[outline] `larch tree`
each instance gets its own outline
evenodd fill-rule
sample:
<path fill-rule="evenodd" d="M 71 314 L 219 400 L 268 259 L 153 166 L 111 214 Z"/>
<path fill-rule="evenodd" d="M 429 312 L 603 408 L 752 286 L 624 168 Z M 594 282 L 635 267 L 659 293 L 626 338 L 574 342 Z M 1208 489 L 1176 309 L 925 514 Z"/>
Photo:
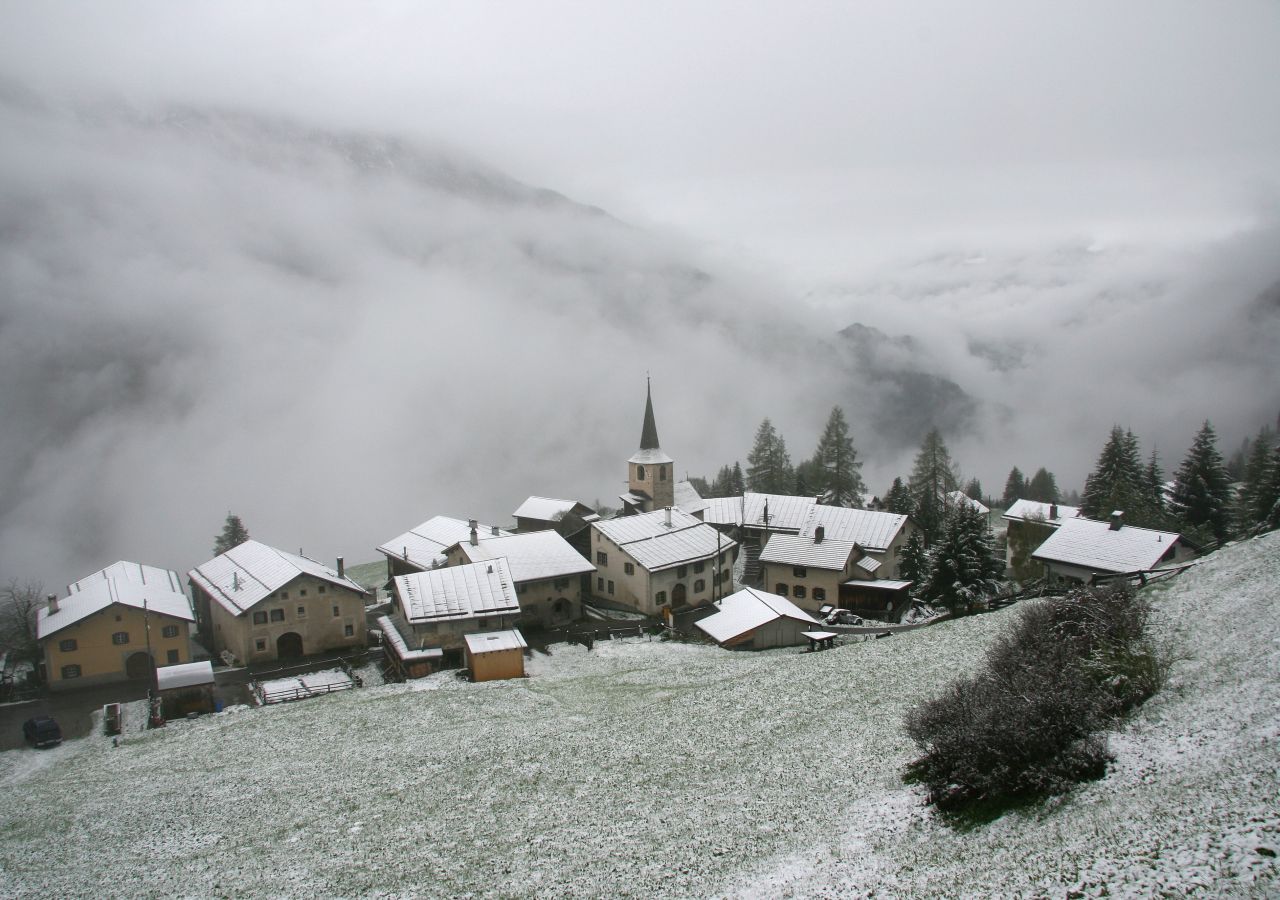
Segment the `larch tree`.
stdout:
<path fill-rule="evenodd" d="M 912 497 L 915 521 L 923 532 L 925 545 L 930 547 L 941 532 L 946 508 L 945 495 L 957 489 L 958 478 L 955 466 L 939 431 L 935 427 L 926 436 L 916 457 L 908 486 Z"/>
<path fill-rule="evenodd" d="M 753 448 L 748 456 L 747 485 L 751 491 L 761 493 L 790 494 L 794 487 L 795 473 L 783 438 L 779 435 L 769 419 L 765 418 L 759 427 Z"/>
<path fill-rule="evenodd" d="M 1210 423 L 1206 420 L 1197 434 L 1188 453 L 1176 474 L 1170 502 L 1170 511 L 1185 523 L 1195 528 L 1205 528 L 1219 543 L 1230 535 L 1231 489 L 1223 458 L 1216 445 L 1216 435 Z"/>
<path fill-rule="evenodd" d="M 216 536 L 213 552 L 215 556 L 220 555 L 244 542 L 250 539 L 250 535 L 239 517 L 229 512 L 224 523 L 221 533 Z"/>
<path fill-rule="evenodd" d="M 820 492 L 821 500 L 824 504 L 845 507 L 862 507 L 866 486 L 861 475 L 862 462 L 858 459 L 844 414 L 841 408 L 837 406 L 832 409 L 816 450 L 813 461 L 817 466 L 819 482 L 816 486 Z"/>
<path fill-rule="evenodd" d="M 1006 508 L 1010 507 L 1017 499 L 1027 499 L 1025 477 L 1016 465 L 1010 472 L 1007 478 L 1002 499 Z"/>

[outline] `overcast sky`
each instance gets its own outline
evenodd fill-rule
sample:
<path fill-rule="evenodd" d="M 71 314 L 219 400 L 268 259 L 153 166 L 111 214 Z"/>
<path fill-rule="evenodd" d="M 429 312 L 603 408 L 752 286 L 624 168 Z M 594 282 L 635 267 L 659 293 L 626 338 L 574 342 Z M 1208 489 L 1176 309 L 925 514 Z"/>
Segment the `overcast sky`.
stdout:
<path fill-rule="evenodd" d="M 1244 327 L 1254 296 L 1280 277 L 1276 242 L 1280 205 L 1280 5 L 1273 2 L 1010 2 L 710 3 L 10 3 L 0 6 L 0 93 L 10 101 L 0 174 L 17 228 L 16 199 L 45 208 L 50 264 L 32 266 L 31 234 L 6 231 L 0 335 L 27 372 L 98 354 L 106 360 L 71 382 L 88 407 L 132 389 L 165 435 L 127 442 L 97 421 L 56 453 L 10 436 L 0 565 L 6 577 L 73 528 L 80 543 L 30 564 L 40 578 L 65 583 L 122 556 L 182 568 L 198 563 L 210 524 L 234 505 L 270 522 L 281 547 L 310 542 L 359 560 L 377 543 L 436 513 L 503 515 L 527 494 L 561 489 L 608 500 L 613 485 L 505 471 L 501 490 L 457 483 L 470 449 L 461 439 L 433 461 L 450 484 L 404 499 L 390 489 L 415 456 L 370 445 L 363 475 L 390 497 L 346 525 L 320 528 L 298 512 L 299 493 L 356 463 L 329 450 L 294 466 L 295 490 L 272 498 L 291 513 L 267 513 L 262 474 L 237 479 L 196 448 L 238 451 L 200 421 L 233 419 L 252 432 L 318 385 L 247 354 L 268 351 L 242 324 L 254 316 L 295 323 L 319 346 L 329 335 L 312 317 L 373 292 L 438 326 L 464 304 L 504 322 L 510 340 L 436 351 L 453 364 L 537 362 L 513 323 L 551 344 L 576 330 L 610 365 L 543 382 L 573 421 L 638 430 L 640 410 L 600 410 L 652 368 L 671 373 L 659 419 L 665 446 L 696 474 L 739 456 L 762 414 L 788 427 L 795 457 L 806 455 L 830 402 L 846 402 L 816 369 L 781 385 L 788 362 L 768 359 L 739 374 L 701 324 L 665 338 L 665 351 L 647 360 L 633 324 L 581 306 L 509 313 L 521 293 L 574 298 L 512 262 L 472 264 L 494 283 L 435 269 L 408 273 L 389 233 L 402 225 L 456 247 L 460 235 L 494 230 L 521 246 L 542 239 L 584 272 L 599 258 L 653 272 L 694 265 L 723 280 L 706 308 L 749 307 L 751 323 L 784 315 L 822 333 L 859 321 L 922 341 L 917 356 L 986 404 L 978 432 L 953 439 L 961 464 L 996 493 L 1010 465 L 1054 467 L 1064 485 L 1078 487 L 1113 421 L 1131 425 L 1174 464 L 1207 414 L 1233 442 L 1276 416 L 1280 384 L 1265 347 L 1273 323 Z M 647 235 L 640 249 L 568 222 L 561 231 L 509 216 L 494 224 L 470 207 L 422 209 L 354 183 L 345 171 L 300 182 L 237 166 L 237 149 L 186 146 L 97 112 L 117 102 L 141 115 L 178 106 L 284 116 L 330 130 L 400 135 L 604 209 Z M 372 320 L 341 335 L 368 365 L 321 380 L 349 408 L 365 403 L 371 425 L 405 414 L 381 393 L 400 374 L 376 349 L 410 339 L 378 332 Z M 78 415 L 64 388 L 10 378 L 4 415 L 44 441 Z M 904 468 L 904 457 L 857 430 L 873 493 Z M 507 413 L 531 388 L 493 375 L 481 393 Z M 222 296 L 193 294 L 180 313 L 157 298 L 184 295 L 199 270 L 218 274 Z M 761 374 L 762 364 L 781 384 L 735 402 L 729 384 Z M 601 445 L 569 465 L 594 476 L 612 466 L 617 447 Z M 75 315 L 33 302 L 74 282 Z M 304 272 L 306 284 L 261 275 L 252 259 Z M 989 341 L 1020 361 L 1017 378 L 979 351 Z M 81 110 L 80 119 L 23 113 L 32 104 Z M 172 503 L 178 522 L 143 522 L 161 502 Z M 138 472 L 155 463 L 155 494 L 136 491 Z M 548 442 L 539 466 L 553 469 L 566 447 Z M 424 384 L 451 387 L 442 367 L 421 375 Z M 197 510 L 189 504 L 193 470 L 204 474 Z M 291 466 L 285 441 L 262 465 Z M 96 465 L 112 488 L 87 497 Z M 172 439 L 191 469 L 170 460 L 162 441 Z M 197 332 L 217 344 L 181 354 Z M 116 522 L 118 540 L 88 539 Z M 197 381 L 227 375 L 216 395 Z M 431 293 L 446 283 L 451 313 Z M 158 371 L 168 392 L 147 394 Z"/>

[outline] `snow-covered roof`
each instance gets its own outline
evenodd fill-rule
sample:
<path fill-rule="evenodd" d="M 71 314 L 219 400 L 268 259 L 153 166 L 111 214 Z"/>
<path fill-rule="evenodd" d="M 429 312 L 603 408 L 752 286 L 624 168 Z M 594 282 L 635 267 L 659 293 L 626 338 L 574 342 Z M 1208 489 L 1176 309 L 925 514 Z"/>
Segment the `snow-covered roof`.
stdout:
<path fill-rule="evenodd" d="M 979 501 L 972 499 L 961 490 L 956 490 L 950 492 L 945 495 L 945 501 L 952 505 L 961 505 L 971 507 L 981 514 L 985 515 L 990 512 L 990 508 Z"/>
<path fill-rule="evenodd" d="M 215 681 L 212 663 L 207 660 L 198 662 L 160 667 L 156 669 L 157 688 L 161 691 L 208 684 L 212 685 Z"/>
<path fill-rule="evenodd" d="M 808 518 L 800 532 L 801 537 L 813 538 L 818 525 L 823 526 L 826 540 L 836 539 L 856 542 L 868 550 L 887 550 L 907 521 L 907 516 L 893 513 L 814 504 L 810 508 Z"/>
<path fill-rule="evenodd" d="M 1085 518 L 1071 518 L 1063 521 L 1054 533 L 1032 554 L 1032 558 L 1047 562 L 1073 566 L 1097 572 L 1110 573 L 1135 572 L 1154 568 L 1171 545 L 1181 539 L 1179 534 L 1126 525 L 1114 531 L 1109 523 Z"/>
<path fill-rule="evenodd" d="M 776 531 L 799 531 L 808 519 L 810 510 L 817 503 L 816 498 L 748 492 L 744 495 L 719 498 L 708 498 L 703 518 L 708 524 L 727 525 L 744 525 L 757 528 L 767 527 Z M 766 525 L 766 503 L 768 512 L 768 520 Z"/>
<path fill-rule="evenodd" d="M 742 525 L 742 508 L 743 498 L 739 496 L 706 498 L 707 505 L 704 511 L 703 520 L 710 524 L 732 526 Z"/>
<path fill-rule="evenodd" d="M 674 498 L 675 506 L 690 515 L 694 515 L 705 510 L 708 505 L 708 501 L 703 499 L 690 481 L 685 480 L 677 482 L 674 486 Z"/>
<path fill-rule="evenodd" d="M 908 580 L 899 580 L 877 579 L 864 580 L 854 579 L 843 583 L 848 586 L 863 589 L 894 591 L 906 590 L 913 583 Z"/>
<path fill-rule="evenodd" d="M 365 591 L 359 584 L 317 561 L 271 547 L 255 540 L 249 540 L 190 571 L 188 577 L 235 617 L 241 615 L 253 606 L 298 577 L 305 574 L 351 590 L 363 595 Z"/>
<path fill-rule="evenodd" d="M 469 537 L 470 531 L 469 521 L 445 516 L 435 516 L 412 529 L 379 546 L 377 550 L 385 555 L 403 560 L 421 569 L 426 569 L 434 565 L 445 565 L 444 553 L 445 549 Z M 480 524 L 477 529 L 480 533 L 493 536 L 496 526 Z M 511 533 L 501 529 L 497 529 L 499 536 Z"/>
<path fill-rule="evenodd" d="M 391 644 L 397 657 L 404 662 L 441 659 L 444 651 L 440 648 L 410 649 L 409 645 L 392 619 L 387 616 L 381 616 L 376 620 L 386 641 Z"/>
<path fill-rule="evenodd" d="M 780 618 L 788 618 L 819 627 L 821 623 L 785 598 L 750 588 L 743 588 L 733 594 L 717 602 L 718 612 L 697 621 L 695 625 L 718 643 L 722 644 Z"/>
<path fill-rule="evenodd" d="M 881 561 L 870 556 L 864 556 L 856 562 L 856 567 L 870 574 L 874 574 L 881 566 Z"/>
<path fill-rule="evenodd" d="M 578 501 L 534 496 L 529 496 L 513 513 L 514 518 L 526 518 L 550 522 L 557 521 L 572 512 L 576 511 L 583 516 L 594 514 L 593 510 Z"/>
<path fill-rule="evenodd" d="M 655 465 L 668 463 L 672 463 L 673 459 L 660 448 L 655 447 L 646 449 L 639 450 L 629 458 L 628 462 L 645 465 Z"/>
<path fill-rule="evenodd" d="M 473 655 L 503 651 L 516 650 L 524 650 L 527 646 L 522 634 L 517 628 L 502 631 L 466 635 L 464 639 L 469 652 Z"/>
<path fill-rule="evenodd" d="M 460 542 L 457 546 L 466 559 L 472 563 L 501 558 L 506 558 L 513 579 L 518 583 L 568 577 L 595 571 L 596 567 L 576 551 L 557 531 L 546 530 L 496 537 L 479 537 L 476 545 L 471 544 L 469 538 Z"/>
<path fill-rule="evenodd" d="M 777 534 L 770 538 L 760 555 L 760 562 L 810 567 L 836 571 L 843 570 L 856 546 L 855 541 L 826 538 L 819 544 L 811 538 L 787 534 Z"/>
<path fill-rule="evenodd" d="M 713 527 L 678 509 L 672 508 L 598 522 L 592 526 L 624 550 L 641 566 L 651 572 L 658 571 L 714 556 L 718 552 L 732 548 L 737 542 L 723 536 Z M 670 515 L 670 525 L 665 524 Z"/>
<path fill-rule="evenodd" d="M 57 610 L 51 614 L 47 604 L 40 607 L 37 613 L 37 638 L 41 640 L 115 604 L 146 610 L 149 614 L 162 615 L 191 622 L 195 618 L 188 598 L 185 593 L 171 589 L 168 582 L 143 584 L 125 579 L 109 577 L 100 579 L 84 579 L 80 589 L 57 601 Z"/>
<path fill-rule="evenodd" d="M 1036 501 L 1019 499 L 1014 502 L 1001 517 L 1007 520 L 1043 520 L 1043 524 L 1056 527 L 1064 520 L 1078 517 L 1081 511 L 1076 507 L 1056 504 L 1057 517 L 1051 517 L 1055 504 L 1044 503 Z"/>
<path fill-rule="evenodd" d="M 68 594 L 74 594 L 93 582 L 110 578 L 134 582 L 150 586 L 164 587 L 176 593 L 184 593 L 184 586 L 177 572 L 156 567 L 128 561 L 118 561 L 68 586 Z"/>
<path fill-rule="evenodd" d="M 630 491 L 617 495 L 624 505 L 632 507 L 641 507 L 650 499 L 642 493 L 634 492 Z"/>
<path fill-rule="evenodd" d="M 420 622 L 463 619 L 508 614 L 518 614 L 520 609 L 514 580 L 506 559 L 498 558 L 489 561 L 460 565 L 397 576 L 394 580 L 394 587 L 405 616 L 411 622 Z"/>

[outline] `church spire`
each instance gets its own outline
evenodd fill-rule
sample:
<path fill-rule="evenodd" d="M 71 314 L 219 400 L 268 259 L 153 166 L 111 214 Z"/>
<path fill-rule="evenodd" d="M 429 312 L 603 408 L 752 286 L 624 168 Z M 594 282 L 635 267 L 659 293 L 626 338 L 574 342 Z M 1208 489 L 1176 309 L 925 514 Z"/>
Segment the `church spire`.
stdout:
<path fill-rule="evenodd" d="M 646 404 L 640 444 L 640 450 L 655 450 L 660 448 L 653 409 L 650 382 L 646 377 Z"/>

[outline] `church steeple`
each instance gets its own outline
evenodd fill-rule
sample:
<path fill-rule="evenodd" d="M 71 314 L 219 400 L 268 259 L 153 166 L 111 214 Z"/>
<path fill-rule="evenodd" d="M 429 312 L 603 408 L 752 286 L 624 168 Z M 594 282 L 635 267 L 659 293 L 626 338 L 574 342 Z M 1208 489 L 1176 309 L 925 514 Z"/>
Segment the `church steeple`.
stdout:
<path fill-rule="evenodd" d="M 646 382 L 646 404 L 640 444 L 640 450 L 658 450 L 660 446 L 653 409 L 650 383 L 647 377 Z"/>
<path fill-rule="evenodd" d="M 639 450 L 628 461 L 628 492 L 640 501 L 640 511 L 648 511 L 674 506 L 674 461 L 660 447 L 653 408 L 651 386 L 647 378 L 646 385 L 646 403 Z"/>

